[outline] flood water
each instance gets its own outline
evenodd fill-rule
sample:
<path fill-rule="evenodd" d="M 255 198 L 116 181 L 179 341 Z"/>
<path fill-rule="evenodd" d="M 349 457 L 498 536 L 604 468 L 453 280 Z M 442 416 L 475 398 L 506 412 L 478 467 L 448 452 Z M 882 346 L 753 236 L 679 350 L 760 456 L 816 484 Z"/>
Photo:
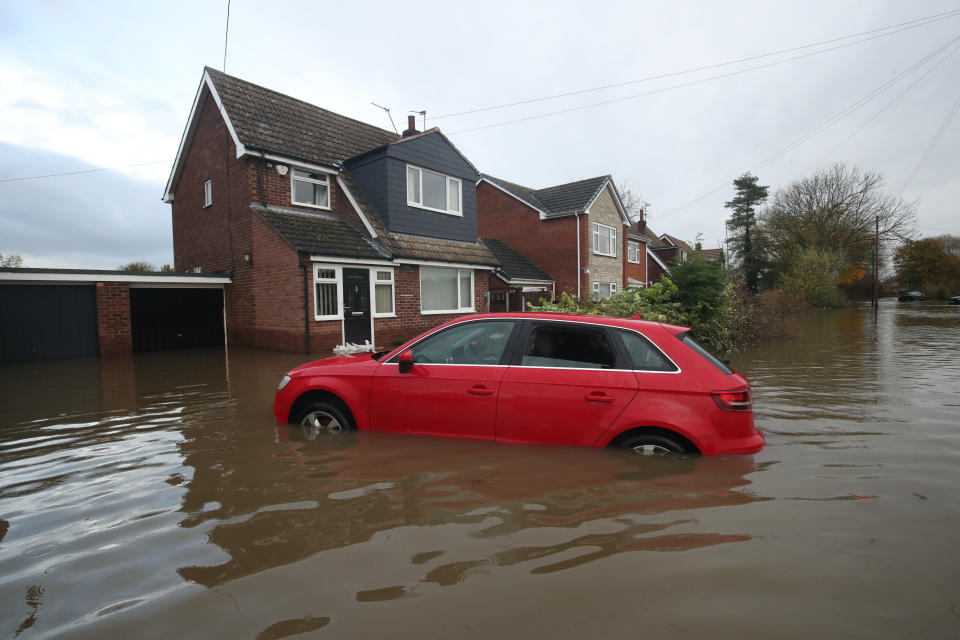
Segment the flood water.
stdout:
<path fill-rule="evenodd" d="M 960 307 L 884 301 L 876 318 L 864 307 L 805 318 L 800 338 L 734 355 L 733 362 L 754 384 L 757 420 L 768 438 L 767 448 L 754 456 L 672 459 L 643 458 L 616 451 L 517 445 L 371 433 L 304 440 L 296 428 L 273 424 L 272 393 L 283 371 L 304 360 L 301 355 L 239 349 L 141 354 L 130 359 L 78 360 L 0 366 L 0 637 L 272 638 L 299 637 L 477 638 L 766 637 L 960 638 Z"/>

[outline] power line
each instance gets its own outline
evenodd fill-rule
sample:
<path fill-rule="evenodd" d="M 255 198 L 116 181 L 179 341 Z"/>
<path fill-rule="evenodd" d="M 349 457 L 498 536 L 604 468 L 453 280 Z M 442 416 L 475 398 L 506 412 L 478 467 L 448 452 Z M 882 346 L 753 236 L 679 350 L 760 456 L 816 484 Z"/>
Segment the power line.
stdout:
<path fill-rule="evenodd" d="M 942 123 L 928 145 L 922 156 L 912 170 L 907 179 L 901 187 L 901 191 L 906 189 L 916 176 L 922 167 L 927 161 L 960 108 L 960 98 L 959 96 L 949 111 L 947 116 Z"/>
<path fill-rule="evenodd" d="M 960 35 L 944 43 L 890 80 L 885 82 L 816 127 L 757 165 L 757 169 L 768 165 L 783 156 L 787 152 L 818 135 L 834 124 L 855 112 L 872 99 L 900 80 L 911 74 L 924 64 L 938 55 L 952 44 L 960 40 Z M 666 212 L 668 214 L 673 214 L 707 198 L 728 187 L 730 183 L 726 182 L 692 200 Z M 953 53 L 953 52 L 936 64 L 938 65 Z"/>
<path fill-rule="evenodd" d="M 874 37 L 883 37 L 943 20 L 960 15 L 960 9 L 909 21 L 809 44 L 724 62 L 687 69 L 643 78 L 557 94 L 473 109 L 432 117 L 436 119 L 441 119 L 518 106 L 625 86 L 698 72 L 789 53 L 883 31 L 896 30 Z M 869 38 L 851 44 L 857 44 L 874 38 Z"/>
<path fill-rule="evenodd" d="M 582 105 L 575 107 L 477 127 L 454 132 L 448 135 L 454 135 L 497 127 L 529 121 L 552 116 L 625 101 L 687 87 L 776 66 L 797 60 L 814 56 L 882 37 L 891 34 L 882 34 L 860 40 L 804 54 L 765 64 L 674 85 L 614 99 Z"/>
<path fill-rule="evenodd" d="M 955 53 L 960 50 L 960 46 L 954 48 L 896 96 L 857 128 L 826 153 L 815 163 L 804 172 L 804 174 L 822 162 L 844 144 L 872 122 L 900 99 Z"/>
<path fill-rule="evenodd" d="M 73 175 L 86 174 L 114 170 L 172 162 L 171 160 L 163 160 L 159 161 L 155 161 L 132 164 L 114 167 L 108 167 L 84 170 L 21 177 L 4 178 L 0 178 L 0 183 L 4 183 L 22 181 L 47 178 Z"/>

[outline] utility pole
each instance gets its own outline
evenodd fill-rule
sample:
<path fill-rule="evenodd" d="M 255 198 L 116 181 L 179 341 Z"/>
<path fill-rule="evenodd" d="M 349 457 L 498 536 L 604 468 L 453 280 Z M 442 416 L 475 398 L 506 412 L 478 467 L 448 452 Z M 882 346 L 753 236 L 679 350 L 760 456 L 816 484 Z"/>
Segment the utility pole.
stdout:
<path fill-rule="evenodd" d="M 876 310 L 879 305 L 879 217 L 878 214 L 875 218 L 875 238 L 874 243 L 873 290 L 872 305 Z"/>

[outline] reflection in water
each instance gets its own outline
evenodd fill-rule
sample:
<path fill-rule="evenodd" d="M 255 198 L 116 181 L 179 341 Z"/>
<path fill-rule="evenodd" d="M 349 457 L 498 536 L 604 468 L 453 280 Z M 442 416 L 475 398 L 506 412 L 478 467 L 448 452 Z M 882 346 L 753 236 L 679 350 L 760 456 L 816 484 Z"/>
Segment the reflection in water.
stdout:
<path fill-rule="evenodd" d="M 953 550 L 960 512 L 955 496 L 960 458 L 956 389 L 960 388 L 960 308 L 884 303 L 876 317 L 861 309 L 805 317 L 801 338 L 736 355 L 734 364 L 754 382 L 758 424 L 768 432 L 768 447 L 754 456 L 666 459 L 629 456 L 616 451 L 530 446 L 368 433 L 304 440 L 296 428 L 274 425 L 269 407 L 280 374 L 302 360 L 301 356 L 250 350 L 203 350 L 0 366 L 0 637 L 226 636 L 268 638 L 299 636 L 553 637 L 573 631 L 596 638 L 633 634 L 639 619 L 650 636 L 759 637 L 776 628 L 781 636 L 949 637 L 955 629 L 960 608 L 960 565 Z"/>

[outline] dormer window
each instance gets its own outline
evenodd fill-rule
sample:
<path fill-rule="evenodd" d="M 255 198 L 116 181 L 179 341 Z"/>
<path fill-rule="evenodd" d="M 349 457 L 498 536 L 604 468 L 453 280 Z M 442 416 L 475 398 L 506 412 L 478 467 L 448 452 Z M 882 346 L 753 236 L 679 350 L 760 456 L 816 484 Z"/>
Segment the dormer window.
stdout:
<path fill-rule="evenodd" d="M 291 191 L 293 204 L 326 209 L 330 209 L 330 190 L 329 175 L 320 173 L 312 173 L 294 168 L 291 172 Z"/>
<path fill-rule="evenodd" d="M 413 166 L 407 165 L 407 205 L 457 216 L 462 216 L 462 183 L 460 179 Z"/>

